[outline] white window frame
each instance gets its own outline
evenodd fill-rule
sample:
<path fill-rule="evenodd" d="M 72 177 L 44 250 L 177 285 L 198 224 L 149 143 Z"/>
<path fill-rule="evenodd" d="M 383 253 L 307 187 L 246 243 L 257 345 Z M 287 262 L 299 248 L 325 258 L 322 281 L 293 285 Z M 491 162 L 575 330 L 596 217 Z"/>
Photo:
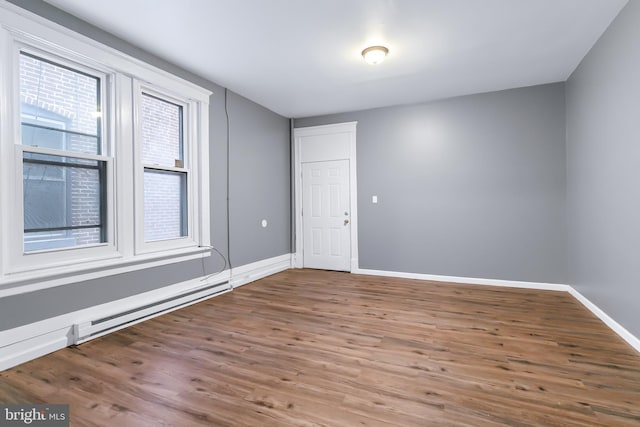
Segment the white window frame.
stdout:
<path fill-rule="evenodd" d="M 13 145 L 15 160 L 11 162 L 3 162 L 3 166 L 12 174 L 13 190 L 7 189 L 12 201 L 13 209 L 9 211 L 7 217 L 11 226 L 3 230 L 3 235 L 7 236 L 7 266 L 2 271 L 18 277 L 23 273 L 32 273 L 23 275 L 31 276 L 37 271 L 45 271 L 52 268 L 67 267 L 93 260 L 104 260 L 118 256 L 115 246 L 113 207 L 115 203 L 113 183 L 114 171 L 114 160 L 110 146 L 109 120 L 105 117 L 101 122 L 101 154 L 75 153 L 71 151 L 21 145 L 20 68 L 20 56 L 23 52 L 92 76 L 100 81 L 101 110 L 107 110 L 111 97 L 108 89 L 109 71 L 106 67 L 94 68 L 82 62 L 77 62 L 78 58 L 63 51 L 59 47 L 47 46 L 20 35 L 15 35 L 11 44 L 8 64 L 11 68 L 11 78 L 1 83 L 10 82 L 12 89 L 11 107 L 2 118 L 6 121 L 12 137 L 3 140 L 2 144 Z M 106 163 L 106 185 L 107 193 L 104 198 L 107 205 L 105 223 L 105 242 L 99 244 L 40 251 L 24 252 L 24 212 L 22 200 L 23 188 L 23 155 L 26 152 L 102 161 Z"/>
<path fill-rule="evenodd" d="M 210 91 L 6 2 L 0 0 L 0 236 L 0 297 L 176 262 L 210 255 L 209 170 L 209 130 L 208 119 Z M 74 157 L 74 153 L 44 148 L 22 147 L 20 136 L 19 53 L 21 49 L 34 55 L 98 77 L 101 83 L 102 123 L 102 137 L 103 149 L 100 155 L 81 154 L 75 157 L 90 158 L 107 162 L 107 195 L 106 242 L 88 246 L 24 253 L 23 246 L 22 172 L 22 152 L 27 151 Z M 140 208 L 140 166 L 137 160 L 137 140 L 134 136 L 137 131 L 137 95 L 141 87 L 184 104 L 184 126 L 189 135 L 188 149 L 184 155 L 189 177 L 188 236 L 183 239 L 144 243 L 144 233 L 140 234 L 143 218 Z"/>
<path fill-rule="evenodd" d="M 194 212 L 198 211 L 198 197 L 194 197 L 197 191 L 194 176 L 198 176 L 198 163 L 193 154 L 195 150 L 191 147 L 197 147 L 197 124 L 193 112 L 198 110 L 196 103 L 165 90 L 136 81 L 134 85 L 134 111 L 140 113 L 141 97 L 146 94 L 182 107 L 182 145 L 183 167 L 173 167 L 144 164 L 142 160 L 142 118 L 140 114 L 135 114 L 135 142 L 134 146 L 135 156 L 135 197 L 136 213 L 135 218 L 136 254 L 144 254 L 181 248 L 198 246 L 199 225 L 195 218 Z M 186 173 L 187 179 L 187 234 L 181 237 L 147 242 L 145 238 L 144 227 L 144 177 L 145 169 L 154 169 L 160 171 Z"/>

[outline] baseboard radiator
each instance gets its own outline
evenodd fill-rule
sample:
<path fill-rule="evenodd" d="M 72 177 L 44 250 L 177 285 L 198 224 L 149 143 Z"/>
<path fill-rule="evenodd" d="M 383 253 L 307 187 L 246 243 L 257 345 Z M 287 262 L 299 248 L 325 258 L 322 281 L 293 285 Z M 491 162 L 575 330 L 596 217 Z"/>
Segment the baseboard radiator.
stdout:
<path fill-rule="evenodd" d="M 107 315 L 98 318 L 75 323 L 73 327 L 73 343 L 76 345 L 149 319 L 207 299 L 227 292 L 231 290 L 231 286 L 228 280 L 214 285 L 208 285 L 190 290 L 174 296 L 142 306 Z"/>

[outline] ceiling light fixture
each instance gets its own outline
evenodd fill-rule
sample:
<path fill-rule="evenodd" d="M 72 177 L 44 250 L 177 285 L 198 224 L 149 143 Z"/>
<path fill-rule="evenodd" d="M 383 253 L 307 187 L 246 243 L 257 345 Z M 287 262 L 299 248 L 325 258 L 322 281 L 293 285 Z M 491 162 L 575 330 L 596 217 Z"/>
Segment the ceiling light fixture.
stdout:
<path fill-rule="evenodd" d="M 371 65 L 375 65 L 381 63 L 385 58 L 389 51 L 387 47 L 381 46 L 371 46 L 363 50 L 361 54 L 366 62 Z"/>

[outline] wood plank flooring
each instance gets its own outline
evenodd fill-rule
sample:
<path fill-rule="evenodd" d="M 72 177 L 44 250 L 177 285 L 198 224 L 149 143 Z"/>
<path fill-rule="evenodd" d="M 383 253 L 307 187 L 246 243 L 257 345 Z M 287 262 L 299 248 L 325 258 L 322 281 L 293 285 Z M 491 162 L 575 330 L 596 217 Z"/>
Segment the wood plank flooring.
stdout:
<path fill-rule="evenodd" d="M 0 403 L 69 403 L 73 426 L 358 426 L 640 426 L 640 355 L 567 293 L 429 282 L 309 270 L 289 270 L 245 286 L 233 292 L 80 345 L 60 351 L 0 373 Z"/>

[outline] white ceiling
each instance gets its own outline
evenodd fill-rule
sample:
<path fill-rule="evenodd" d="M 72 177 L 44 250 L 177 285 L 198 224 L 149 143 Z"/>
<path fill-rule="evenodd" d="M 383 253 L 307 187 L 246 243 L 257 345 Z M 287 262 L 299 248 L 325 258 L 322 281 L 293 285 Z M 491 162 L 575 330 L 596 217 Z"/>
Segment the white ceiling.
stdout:
<path fill-rule="evenodd" d="M 45 0 L 50 3 L 177 65 L 242 95 L 287 117 L 299 117 L 419 102 L 448 97 L 566 80 L 584 56 L 628 0 L 107 0 Z M 360 56 L 361 49 L 374 44 L 384 44 L 390 51 L 387 61 L 377 66 L 367 65 Z"/>

